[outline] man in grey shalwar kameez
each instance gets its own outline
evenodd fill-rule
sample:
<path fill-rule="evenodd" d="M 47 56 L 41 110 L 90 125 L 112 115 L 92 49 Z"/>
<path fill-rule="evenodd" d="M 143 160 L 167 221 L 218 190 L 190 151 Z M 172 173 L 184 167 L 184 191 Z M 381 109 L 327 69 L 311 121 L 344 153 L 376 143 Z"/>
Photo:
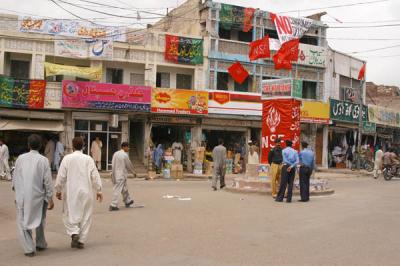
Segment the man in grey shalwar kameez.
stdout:
<path fill-rule="evenodd" d="M 221 189 L 225 187 L 225 182 L 226 162 L 226 156 L 227 151 L 225 147 L 223 146 L 224 142 L 221 138 L 218 141 L 219 145 L 214 148 L 212 154 L 214 170 L 213 172 L 212 187 L 213 190 L 217 190 L 217 180 L 219 176 L 220 182 L 220 189 Z"/>
<path fill-rule="evenodd" d="M 113 192 L 112 201 L 109 208 L 110 211 L 115 211 L 119 210 L 118 206 L 118 202 L 120 194 L 122 194 L 125 205 L 128 208 L 132 206 L 134 202 L 130 197 L 127 185 L 127 181 L 128 173 L 131 172 L 135 177 L 136 175 L 133 166 L 128 156 L 129 145 L 126 141 L 121 144 L 121 150 L 114 153 L 112 160 L 112 181 L 114 185 Z"/>
<path fill-rule="evenodd" d="M 31 135 L 28 139 L 30 151 L 22 155 L 17 159 L 13 176 L 13 189 L 15 190 L 17 214 L 17 223 L 19 238 L 26 256 L 33 257 L 36 250 L 41 251 L 47 248 L 47 244 L 45 239 L 44 230 L 46 214 L 47 209 L 51 210 L 54 206 L 52 198 L 53 194 L 52 177 L 49 162 L 47 158 L 39 154 L 38 150 L 41 148 L 41 138 L 37 135 Z M 33 228 L 36 230 L 36 243 L 33 242 L 32 233 Z"/>

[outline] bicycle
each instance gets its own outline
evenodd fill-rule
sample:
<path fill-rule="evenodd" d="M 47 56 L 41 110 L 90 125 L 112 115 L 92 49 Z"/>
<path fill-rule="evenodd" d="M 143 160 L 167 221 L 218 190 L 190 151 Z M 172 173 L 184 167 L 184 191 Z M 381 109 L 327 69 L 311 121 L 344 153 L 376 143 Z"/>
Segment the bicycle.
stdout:
<path fill-rule="evenodd" d="M 358 170 L 364 169 L 369 172 L 372 172 L 374 168 L 374 164 L 372 160 L 369 159 L 364 156 L 359 156 L 358 153 L 355 153 L 354 155 L 354 159 L 352 163 L 351 170 L 356 171 L 354 170 L 360 169 Z"/>

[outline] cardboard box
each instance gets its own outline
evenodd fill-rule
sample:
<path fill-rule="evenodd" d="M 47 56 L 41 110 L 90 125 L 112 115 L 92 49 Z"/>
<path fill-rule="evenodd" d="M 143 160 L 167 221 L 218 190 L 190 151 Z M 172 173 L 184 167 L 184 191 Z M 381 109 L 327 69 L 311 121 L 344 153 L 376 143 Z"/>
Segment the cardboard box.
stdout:
<path fill-rule="evenodd" d="M 181 164 L 172 164 L 171 167 L 171 171 L 183 171 L 183 165 Z"/>
<path fill-rule="evenodd" d="M 171 177 L 177 179 L 182 179 L 183 177 L 183 171 L 181 170 L 175 170 L 171 171 Z"/>
<path fill-rule="evenodd" d="M 206 165 L 205 174 L 207 175 L 211 175 L 213 172 L 213 162 L 208 162 Z"/>

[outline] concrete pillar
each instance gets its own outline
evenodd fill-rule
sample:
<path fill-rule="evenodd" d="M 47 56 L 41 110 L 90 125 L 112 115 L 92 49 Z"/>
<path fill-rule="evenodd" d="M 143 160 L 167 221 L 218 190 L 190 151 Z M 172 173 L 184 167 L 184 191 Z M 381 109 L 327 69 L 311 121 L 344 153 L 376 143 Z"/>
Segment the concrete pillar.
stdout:
<path fill-rule="evenodd" d="M 65 111 L 64 116 L 65 114 L 64 123 L 64 135 L 62 140 L 61 138 L 62 143 L 65 145 L 65 149 L 66 153 L 71 153 L 72 151 L 72 140 L 74 136 L 73 133 L 73 126 L 72 111 Z"/>
<path fill-rule="evenodd" d="M 122 129 L 121 140 L 123 142 L 129 142 L 129 121 L 122 121 L 121 124 L 121 131 Z"/>
<path fill-rule="evenodd" d="M 5 53 L 3 47 L 4 40 L 3 38 L 0 42 L 0 75 L 5 75 Z"/>
<path fill-rule="evenodd" d="M 198 146 L 201 145 L 202 131 L 202 129 L 200 125 L 197 125 L 191 128 L 191 144 L 188 146 L 190 147 L 187 151 L 188 164 L 187 165 L 187 171 L 191 173 L 193 172 L 193 167 L 192 163 L 193 159 L 193 153 Z"/>
<path fill-rule="evenodd" d="M 32 54 L 32 58 L 31 69 L 30 77 L 33 79 L 44 79 L 44 69 L 45 55 L 43 54 Z"/>
<path fill-rule="evenodd" d="M 145 85 L 147 86 L 156 87 L 157 65 L 151 63 L 147 63 L 145 67 Z"/>
<path fill-rule="evenodd" d="M 329 126 L 324 126 L 323 131 L 323 142 L 322 159 L 322 167 L 324 168 L 328 168 L 328 151 L 329 133 Z"/>
<path fill-rule="evenodd" d="M 149 118 L 146 118 L 144 122 L 144 153 L 147 150 L 151 142 L 151 130 L 152 126 L 150 121 Z M 142 162 L 146 164 L 145 159 L 144 157 Z"/>

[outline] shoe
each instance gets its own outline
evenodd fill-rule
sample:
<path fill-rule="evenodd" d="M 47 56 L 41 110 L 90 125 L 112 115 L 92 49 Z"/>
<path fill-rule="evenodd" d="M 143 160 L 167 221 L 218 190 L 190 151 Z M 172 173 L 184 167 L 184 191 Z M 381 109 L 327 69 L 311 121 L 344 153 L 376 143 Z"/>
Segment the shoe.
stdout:
<path fill-rule="evenodd" d="M 78 248 L 79 240 L 79 235 L 75 234 L 74 233 L 71 237 L 71 248 Z"/>
<path fill-rule="evenodd" d="M 275 199 L 276 202 L 283 202 L 283 200 L 281 200 Z"/>
<path fill-rule="evenodd" d="M 227 185 L 224 184 L 220 186 L 220 189 L 222 189 Z"/>
<path fill-rule="evenodd" d="M 79 249 L 84 249 L 84 243 L 78 242 L 77 247 Z"/>
<path fill-rule="evenodd" d="M 109 209 L 109 211 L 117 211 L 120 209 L 118 207 L 110 206 Z"/>
<path fill-rule="evenodd" d="M 37 254 L 34 252 L 30 252 L 32 253 L 25 253 L 24 255 L 28 257 L 33 257 Z"/>
<path fill-rule="evenodd" d="M 36 251 L 40 252 L 46 250 L 47 248 L 40 247 L 36 247 Z"/>
<path fill-rule="evenodd" d="M 287 199 L 286 203 L 291 203 L 291 199 L 289 202 Z"/>
<path fill-rule="evenodd" d="M 216 187 L 212 187 L 213 192 L 214 191 L 217 191 L 217 188 Z"/>
<path fill-rule="evenodd" d="M 300 202 L 308 202 L 310 200 L 297 200 Z"/>
<path fill-rule="evenodd" d="M 131 208 L 131 205 L 135 204 L 134 203 L 134 202 L 132 199 L 131 201 L 125 204 L 126 209 L 127 208 Z"/>

